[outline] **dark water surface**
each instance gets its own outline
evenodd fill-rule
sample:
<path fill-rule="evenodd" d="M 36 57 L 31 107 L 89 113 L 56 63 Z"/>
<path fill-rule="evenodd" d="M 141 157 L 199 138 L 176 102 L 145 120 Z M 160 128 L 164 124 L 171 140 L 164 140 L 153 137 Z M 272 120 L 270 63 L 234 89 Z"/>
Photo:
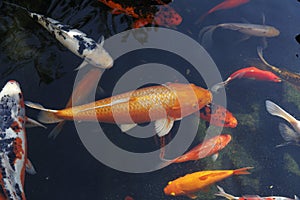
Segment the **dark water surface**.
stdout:
<path fill-rule="evenodd" d="M 49 125 L 47 130 L 37 128 L 27 129 L 28 145 L 28 155 L 37 170 L 37 175 L 26 175 L 25 190 L 28 199 L 92 199 L 123 200 L 128 194 L 137 200 L 188 199 L 188 197 L 170 197 L 164 195 L 163 189 L 169 181 L 185 174 L 206 169 L 232 169 L 249 166 L 255 167 L 250 175 L 229 178 L 219 183 L 227 192 L 237 196 L 244 194 L 257 194 L 263 196 L 276 195 L 292 197 L 300 194 L 300 160 L 299 147 L 293 146 L 274 148 L 283 141 L 278 131 L 278 123 L 284 121 L 270 115 L 265 109 L 265 100 L 269 99 L 277 103 L 297 118 L 300 118 L 300 99 L 297 95 L 298 91 L 283 84 L 256 81 L 243 79 L 231 83 L 226 89 L 228 108 L 240 122 L 236 129 L 224 129 L 223 133 L 230 133 L 234 139 L 221 153 L 218 159 L 214 164 L 209 157 L 200 161 L 172 165 L 154 172 L 141 174 L 131 174 L 114 170 L 97 161 L 85 148 L 79 138 L 73 123 L 68 122 L 59 136 L 54 140 L 48 139 L 48 134 L 55 125 Z M 47 107 L 57 109 L 63 108 L 71 94 L 76 73 L 73 71 L 82 61 L 59 43 L 41 26 L 35 22 L 22 10 L 3 5 L 0 9 L 0 86 L 4 85 L 9 79 L 16 79 L 21 85 L 25 99 L 40 103 Z M 175 0 L 170 5 L 182 16 L 183 22 L 174 29 L 197 40 L 199 32 L 204 26 L 233 22 L 262 24 L 264 13 L 267 24 L 280 29 L 280 36 L 268 39 L 268 48 L 264 51 L 266 59 L 272 64 L 283 67 L 296 72 L 300 72 L 300 47 L 294 37 L 300 33 L 300 3 L 295 0 L 253 0 L 249 3 L 233 9 L 218 11 L 206 17 L 201 24 L 195 26 L 194 22 L 205 12 L 222 1 L 200 0 Z M 102 35 L 107 38 L 130 28 L 133 18 L 123 15 L 113 16 L 107 7 L 96 1 L 20 1 L 15 3 L 37 13 L 43 14 L 80 30 L 97 41 Z M 251 65 L 251 58 L 257 58 L 256 47 L 262 45 L 261 38 L 254 37 L 239 43 L 235 42 L 242 38 L 242 34 L 229 30 L 217 29 L 213 35 L 214 43 L 208 51 L 215 62 L 224 78 L 236 70 Z M 186 62 L 163 53 L 148 50 L 140 52 L 129 58 L 121 58 L 115 61 L 114 68 L 106 72 L 100 83 L 104 93 L 97 94 L 99 99 L 109 96 L 114 84 L 122 74 L 133 66 L 149 62 L 159 62 L 173 67 L 183 72 L 190 67 Z M 154 140 L 128 141 L 115 126 L 108 127 L 111 141 L 123 140 L 120 144 L 142 151 L 158 147 Z M 212 195 L 217 191 L 214 185 L 209 193 L 199 193 L 199 199 L 223 199 Z M 187 78 L 195 84 L 206 87 L 202 80 L 192 72 Z M 27 108 L 27 115 L 35 119 L 38 112 Z M 199 138 L 203 137 L 201 128 Z"/>

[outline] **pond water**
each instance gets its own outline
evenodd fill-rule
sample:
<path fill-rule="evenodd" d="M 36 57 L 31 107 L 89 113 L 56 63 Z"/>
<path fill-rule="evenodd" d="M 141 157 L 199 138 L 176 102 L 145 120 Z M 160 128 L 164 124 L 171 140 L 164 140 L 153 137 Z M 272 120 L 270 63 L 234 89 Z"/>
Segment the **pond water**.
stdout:
<path fill-rule="evenodd" d="M 164 195 L 163 189 L 169 181 L 195 171 L 215 169 L 233 169 L 250 166 L 254 167 L 250 175 L 232 177 L 218 183 L 227 192 L 236 196 L 247 194 L 266 196 L 274 195 L 292 197 L 296 195 L 300 196 L 300 158 L 298 146 L 274 147 L 284 142 L 278 130 L 278 124 L 285 121 L 269 114 L 265 108 L 265 100 L 272 100 L 297 118 L 300 118 L 300 100 L 299 91 L 285 83 L 277 83 L 240 79 L 232 82 L 226 87 L 227 109 L 234 114 L 240 124 L 234 129 L 224 128 L 223 133 L 231 134 L 232 140 L 226 148 L 220 152 L 219 158 L 214 163 L 211 158 L 179 164 L 174 164 L 159 170 L 147 173 L 126 173 L 111 168 L 101 163 L 90 154 L 82 143 L 72 122 L 67 123 L 58 137 L 54 140 L 48 138 L 49 133 L 56 125 L 47 125 L 48 129 L 36 128 L 27 129 L 28 147 L 28 156 L 37 170 L 37 175 L 26 175 L 25 188 L 27 199 L 89 199 L 122 200 L 129 195 L 136 200 L 177 199 L 190 199 L 184 196 L 172 197 Z M 0 15 L 0 85 L 4 85 L 9 80 L 14 79 L 20 83 L 25 99 L 43 104 L 47 108 L 59 109 L 64 107 L 72 92 L 77 72 L 73 70 L 83 61 L 64 47 L 40 25 L 32 20 L 22 9 L 18 9 L 2 4 Z M 199 32 L 203 27 L 223 23 L 245 23 L 262 24 L 265 15 L 265 24 L 275 27 L 280 30 L 280 36 L 267 39 L 267 47 L 264 51 L 265 57 L 271 64 L 296 72 L 300 71 L 300 47 L 295 38 L 300 32 L 300 4 L 297 0 L 282 1 L 252 0 L 248 3 L 235 8 L 216 11 L 205 18 L 201 23 L 196 25 L 195 21 L 203 14 L 222 1 L 198 0 L 176 0 L 168 5 L 175 9 L 184 18 L 180 25 L 167 28 L 175 30 L 188 36 L 200 43 Z M 45 15 L 82 31 L 97 41 L 103 35 L 106 39 L 130 29 L 134 19 L 124 15 L 112 15 L 108 7 L 98 1 L 23 1 L 15 2 L 31 11 Z M 243 34 L 235 31 L 218 28 L 213 35 L 213 45 L 206 49 L 215 63 L 224 79 L 236 70 L 254 64 L 253 58 L 257 58 L 256 47 L 263 45 L 261 37 L 253 37 L 241 42 Z M 113 68 L 105 71 L 98 87 L 97 99 L 110 96 L 114 86 L 122 74 L 138 65 L 155 62 L 170 66 L 186 76 L 190 82 L 203 87 L 207 87 L 201 78 L 185 60 L 164 52 L 149 49 L 142 51 L 138 51 L 116 60 Z M 141 152 L 159 148 L 158 138 L 134 139 L 121 133 L 116 126 L 103 124 L 110 140 L 126 149 Z M 212 195 L 218 190 L 213 185 L 209 192 L 199 192 L 199 199 L 225 199 Z M 205 123 L 200 121 L 199 133 L 192 146 L 204 138 Z M 36 119 L 38 114 L 37 110 L 27 109 L 27 116 Z M 169 78 L 165 82 L 177 82 L 179 77 Z M 107 149 L 103 154 L 111 155 Z M 187 70 L 191 73 L 185 74 Z"/>

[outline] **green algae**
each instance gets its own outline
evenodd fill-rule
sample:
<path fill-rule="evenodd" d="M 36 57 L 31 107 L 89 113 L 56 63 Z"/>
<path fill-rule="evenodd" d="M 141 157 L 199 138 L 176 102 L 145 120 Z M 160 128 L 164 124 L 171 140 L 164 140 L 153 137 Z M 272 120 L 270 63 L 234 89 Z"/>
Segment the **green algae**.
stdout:
<path fill-rule="evenodd" d="M 296 161 L 292 158 L 292 156 L 287 153 L 285 153 L 284 156 L 284 168 L 290 173 L 292 173 L 298 176 L 300 176 L 300 170 L 299 166 Z"/>
<path fill-rule="evenodd" d="M 287 103 L 291 103 L 297 106 L 298 110 L 300 110 L 300 95 L 299 91 L 295 88 L 296 87 L 286 82 L 284 82 L 283 85 L 283 94 L 284 92 L 283 97 L 284 97 L 283 101 Z"/>

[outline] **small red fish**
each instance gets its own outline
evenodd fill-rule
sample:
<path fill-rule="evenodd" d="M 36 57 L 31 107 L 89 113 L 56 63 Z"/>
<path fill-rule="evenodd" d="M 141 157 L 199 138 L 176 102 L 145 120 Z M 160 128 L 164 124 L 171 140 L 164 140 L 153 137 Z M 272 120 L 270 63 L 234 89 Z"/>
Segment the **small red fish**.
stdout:
<path fill-rule="evenodd" d="M 223 127 L 234 128 L 237 126 L 238 122 L 236 118 L 234 117 L 232 113 L 222 106 L 214 104 L 210 104 L 205 106 L 200 110 L 200 118 L 211 124 L 211 125 Z"/>
<path fill-rule="evenodd" d="M 213 155 L 213 160 L 217 159 L 218 155 L 218 152 L 227 146 L 227 145 L 231 140 L 231 136 L 228 134 L 223 134 L 211 138 L 204 141 L 200 144 L 196 146 L 192 149 L 183 155 L 176 158 L 172 160 L 164 160 L 167 161 L 167 164 L 174 163 L 180 163 L 190 161 L 194 161 Z"/>
<path fill-rule="evenodd" d="M 219 83 L 215 85 L 211 88 L 211 91 L 216 92 L 221 88 L 227 85 L 228 83 L 237 78 L 239 79 L 241 78 L 245 78 L 257 80 L 262 81 L 281 82 L 281 80 L 278 76 L 273 73 L 269 71 L 261 70 L 255 67 L 251 66 L 252 67 L 249 67 L 238 70 L 232 74 L 223 82 Z"/>
<path fill-rule="evenodd" d="M 219 10 L 230 9 L 241 5 L 244 4 L 248 3 L 251 0 L 225 0 L 225 1 L 217 5 L 201 16 L 196 22 L 196 24 L 197 24 L 204 20 L 205 17 L 210 14 L 214 12 Z"/>

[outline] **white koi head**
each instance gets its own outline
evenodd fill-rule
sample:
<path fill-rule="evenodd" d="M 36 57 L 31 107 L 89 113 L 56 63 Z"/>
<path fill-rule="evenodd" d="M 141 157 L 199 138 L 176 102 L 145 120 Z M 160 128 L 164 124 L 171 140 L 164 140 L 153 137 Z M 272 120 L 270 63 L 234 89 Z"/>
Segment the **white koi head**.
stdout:
<path fill-rule="evenodd" d="M 112 67 L 114 62 L 112 57 L 110 55 L 103 47 L 103 43 L 99 44 L 97 44 L 95 48 L 88 54 L 86 54 L 85 60 L 89 63 L 96 67 L 102 68 L 107 69 L 105 68 L 110 68 Z"/>

